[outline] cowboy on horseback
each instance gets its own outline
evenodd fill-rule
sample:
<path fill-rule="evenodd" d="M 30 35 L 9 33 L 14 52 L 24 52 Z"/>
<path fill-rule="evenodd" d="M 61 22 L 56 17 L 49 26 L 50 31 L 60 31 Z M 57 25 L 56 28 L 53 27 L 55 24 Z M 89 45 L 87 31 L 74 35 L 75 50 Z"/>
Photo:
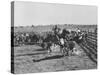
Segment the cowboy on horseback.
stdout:
<path fill-rule="evenodd" d="M 65 56 L 66 54 L 66 50 L 68 46 L 68 44 L 66 42 L 66 34 L 69 33 L 65 31 L 67 30 L 63 29 L 63 30 L 57 27 L 57 25 L 53 28 L 54 34 L 56 37 L 58 41 L 59 42 L 55 43 L 55 44 L 60 46 L 60 50 Z"/>

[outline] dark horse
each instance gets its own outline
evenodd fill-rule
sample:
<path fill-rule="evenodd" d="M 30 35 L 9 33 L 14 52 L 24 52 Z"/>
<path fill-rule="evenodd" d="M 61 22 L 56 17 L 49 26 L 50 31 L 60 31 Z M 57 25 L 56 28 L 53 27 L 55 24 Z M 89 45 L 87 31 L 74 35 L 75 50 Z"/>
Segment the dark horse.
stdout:
<path fill-rule="evenodd" d="M 52 44 L 58 44 L 59 42 L 57 37 L 55 36 L 57 35 L 51 34 L 46 34 L 46 35 L 45 39 L 43 35 L 42 40 L 42 42 L 41 47 L 46 49 L 50 51 L 48 52 L 51 52 L 50 46 L 51 48 Z"/>

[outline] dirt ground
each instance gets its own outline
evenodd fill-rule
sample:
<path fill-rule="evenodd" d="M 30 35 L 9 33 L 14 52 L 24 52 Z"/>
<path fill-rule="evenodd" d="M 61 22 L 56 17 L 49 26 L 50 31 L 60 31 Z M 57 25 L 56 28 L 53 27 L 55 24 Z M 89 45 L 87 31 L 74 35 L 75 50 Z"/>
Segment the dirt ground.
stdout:
<path fill-rule="evenodd" d="M 54 52 L 50 54 L 47 53 L 47 50 L 45 50 L 41 49 L 41 47 L 34 45 L 26 45 L 28 46 L 23 45 L 25 46 L 15 47 L 14 48 L 14 61 L 15 73 L 19 74 L 20 73 L 30 73 L 45 72 L 50 72 L 61 71 L 76 70 L 81 70 L 92 69 L 96 69 L 97 67 L 97 65 L 93 62 L 85 55 L 81 55 L 67 56 L 63 57 L 61 53 L 59 52 Z M 76 48 L 81 50 L 82 52 L 82 50 L 76 43 Z M 34 61 L 37 60 L 39 61 Z"/>

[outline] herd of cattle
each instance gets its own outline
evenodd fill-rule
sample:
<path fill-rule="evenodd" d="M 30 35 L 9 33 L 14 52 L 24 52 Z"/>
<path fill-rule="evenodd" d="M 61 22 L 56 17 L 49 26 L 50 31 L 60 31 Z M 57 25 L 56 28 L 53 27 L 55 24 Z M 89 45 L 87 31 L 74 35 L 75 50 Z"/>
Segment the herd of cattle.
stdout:
<path fill-rule="evenodd" d="M 64 55 L 68 55 L 69 51 L 72 51 L 72 53 L 75 48 L 73 47 L 75 47 L 75 43 L 73 42 L 80 43 L 81 43 L 86 36 L 87 38 L 87 34 L 89 33 L 85 32 L 84 32 L 79 29 L 75 30 L 77 31 L 71 31 L 73 30 L 70 31 L 66 29 L 61 29 L 56 26 L 53 28 L 52 27 L 52 31 L 46 32 L 37 33 L 35 32 L 30 32 L 24 33 L 18 32 L 14 33 L 14 37 L 13 35 L 14 39 L 13 38 L 14 45 L 12 46 L 16 46 L 29 45 L 37 45 L 42 47 L 43 48 L 48 50 L 48 54 L 49 53 L 53 51 L 52 48 L 53 47 L 59 46 L 61 51 Z"/>

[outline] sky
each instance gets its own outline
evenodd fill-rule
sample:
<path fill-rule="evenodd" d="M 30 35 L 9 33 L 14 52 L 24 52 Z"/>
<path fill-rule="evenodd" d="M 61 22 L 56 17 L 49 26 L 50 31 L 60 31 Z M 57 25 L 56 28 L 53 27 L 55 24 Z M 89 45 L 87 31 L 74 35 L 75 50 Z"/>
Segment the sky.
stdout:
<path fill-rule="evenodd" d="M 97 24 L 97 8 L 96 6 L 92 6 L 78 5 L 63 4 L 47 3 L 30 2 L 27 2 L 15 1 L 14 4 L 14 26 L 24 26 L 37 25 L 41 25 L 56 24 Z"/>

